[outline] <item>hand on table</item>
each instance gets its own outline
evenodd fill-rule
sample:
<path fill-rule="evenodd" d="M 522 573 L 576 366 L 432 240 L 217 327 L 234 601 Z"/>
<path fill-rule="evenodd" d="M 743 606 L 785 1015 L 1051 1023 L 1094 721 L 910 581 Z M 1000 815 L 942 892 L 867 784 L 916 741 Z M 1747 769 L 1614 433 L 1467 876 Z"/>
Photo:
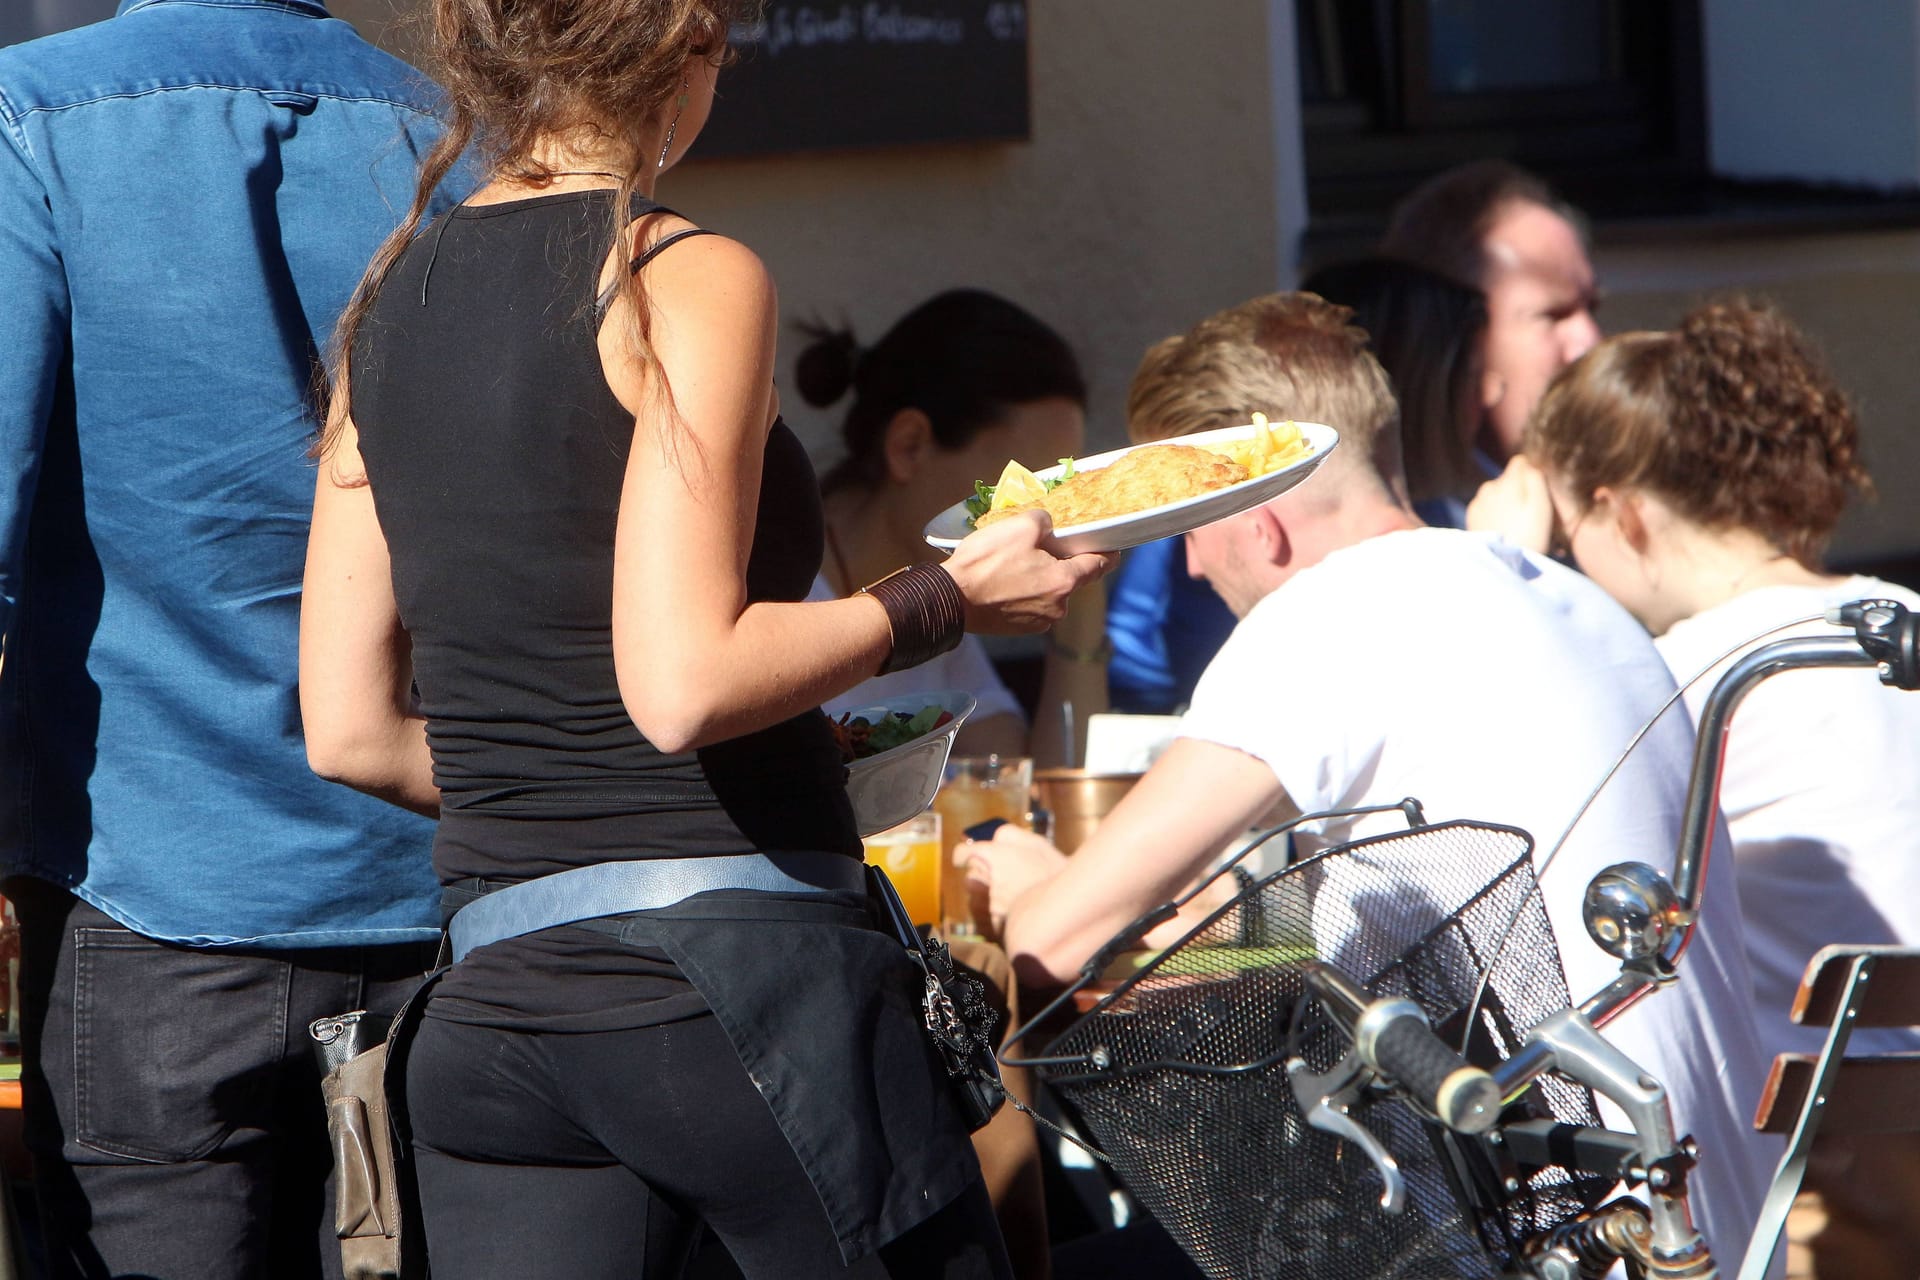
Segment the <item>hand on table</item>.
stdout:
<path fill-rule="evenodd" d="M 989 841 L 964 840 L 956 850 L 956 857 L 965 867 L 975 901 L 986 898 L 988 920 L 984 922 L 991 938 L 1003 938 L 1007 916 L 1016 900 L 1035 886 L 1053 877 L 1067 864 L 1067 857 L 1046 839 L 1010 824 L 1000 827 Z"/>
<path fill-rule="evenodd" d="M 1468 530 L 1500 533 L 1511 543 L 1538 554 L 1551 554 L 1555 512 L 1543 472 L 1523 455 L 1517 455 L 1510 460 L 1502 474 L 1483 483 L 1467 507 L 1466 522 Z"/>

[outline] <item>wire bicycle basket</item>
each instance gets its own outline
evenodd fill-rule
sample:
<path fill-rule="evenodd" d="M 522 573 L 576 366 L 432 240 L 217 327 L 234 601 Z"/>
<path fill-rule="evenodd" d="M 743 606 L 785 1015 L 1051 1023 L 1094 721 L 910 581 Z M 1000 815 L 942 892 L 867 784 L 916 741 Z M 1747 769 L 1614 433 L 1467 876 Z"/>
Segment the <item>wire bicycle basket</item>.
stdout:
<path fill-rule="evenodd" d="M 1511 828 L 1455 821 L 1350 843 L 1260 879 L 1100 1000 L 1030 1062 L 1074 1110 L 1134 1194 L 1212 1280 L 1355 1280 L 1496 1277 L 1513 1264 L 1522 1242 L 1600 1202 L 1611 1181 L 1554 1167 L 1522 1169 L 1492 1197 L 1469 1194 L 1476 1169 L 1473 1147 L 1397 1096 L 1372 1090 L 1352 1112 L 1398 1162 L 1406 1191 L 1400 1213 L 1383 1209 L 1381 1175 L 1361 1148 L 1309 1124 L 1290 1086 L 1287 1060 L 1298 1057 L 1313 1072 L 1331 1072 L 1350 1048 L 1345 1033 L 1308 994 L 1301 963 L 1323 959 L 1358 977 L 1375 997 L 1401 996 L 1418 1003 L 1439 1035 L 1482 1067 L 1512 1055 L 1531 1026 L 1568 1005 L 1567 989 L 1534 872 L 1528 835 Z M 1589 1091 L 1549 1075 L 1511 1107 L 1580 1126 L 1599 1123 Z"/>

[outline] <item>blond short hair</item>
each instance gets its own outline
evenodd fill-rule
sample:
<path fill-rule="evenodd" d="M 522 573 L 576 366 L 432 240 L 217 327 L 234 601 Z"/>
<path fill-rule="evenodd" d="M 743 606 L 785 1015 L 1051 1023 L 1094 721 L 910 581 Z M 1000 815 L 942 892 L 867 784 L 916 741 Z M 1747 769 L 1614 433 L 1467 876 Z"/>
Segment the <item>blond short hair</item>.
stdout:
<path fill-rule="evenodd" d="M 1272 418 L 1325 423 L 1339 431 L 1346 460 L 1368 458 L 1381 478 L 1390 481 L 1400 473 L 1398 409 L 1387 374 L 1368 348 L 1366 332 L 1351 323 L 1352 311 L 1307 292 L 1262 296 L 1212 315 L 1183 335 L 1167 338 L 1149 349 L 1130 384 L 1127 427 L 1135 442 L 1157 441 L 1246 423 L 1256 410 Z"/>

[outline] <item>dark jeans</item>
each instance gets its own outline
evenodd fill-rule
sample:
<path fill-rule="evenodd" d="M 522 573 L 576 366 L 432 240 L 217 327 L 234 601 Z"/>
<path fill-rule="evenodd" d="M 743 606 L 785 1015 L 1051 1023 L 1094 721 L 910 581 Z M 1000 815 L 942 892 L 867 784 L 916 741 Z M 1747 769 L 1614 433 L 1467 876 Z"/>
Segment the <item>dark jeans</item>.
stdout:
<path fill-rule="evenodd" d="M 1006 1280 L 1011 1274 L 984 1185 L 977 1180 L 958 1200 L 880 1250 L 846 1267 L 817 1194 L 714 1016 L 705 1014 L 677 1022 L 625 1031 L 540 1035 L 425 1019 L 407 1055 L 407 1099 L 433 1280 L 669 1280 L 679 1277 L 702 1224 L 723 1242 L 748 1280 Z"/>
<path fill-rule="evenodd" d="M 21 986 L 26 1141 L 34 1157 L 41 1222 L 52 1280 L 137 1280 L 339 1280 L 340 1262 L 332 1222 L 331 1155 L 308 1022 L 357 1007 L 395 1013 L 434 959 L 431 944 L 263 953 L 181 947 L 149 940 L 46 882 L 21 879 L 4 884 L 23 928 Z"/>

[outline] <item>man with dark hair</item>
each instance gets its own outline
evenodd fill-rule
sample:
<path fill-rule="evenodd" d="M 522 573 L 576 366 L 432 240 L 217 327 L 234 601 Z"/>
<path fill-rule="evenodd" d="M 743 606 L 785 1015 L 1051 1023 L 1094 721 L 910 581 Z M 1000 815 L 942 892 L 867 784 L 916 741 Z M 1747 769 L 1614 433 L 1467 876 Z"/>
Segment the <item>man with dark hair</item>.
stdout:
<path fill-rule="evenodd" d="M 1376 461 L 1397 422 L 1388 380 L 1345 310 L 1306 293 L 1254 298 L 1154 347 L 1136 376 L 1129 403 L 1139 412 L 1168 411 L 1173 429 L 1193 421 L 1243 422 L 1254 408 L 1283 395 L 1302 417 L 1353 422 L 1354 429 L 1310 480 L 1267 504 L 1187 534 L 1187 560 L 1242 620 L 1200 680 L 1177 740 L 1069 860 L 1032 833 L 1010 829 L 956 850 L 986 887 L 1016 969 L 1035 982 L 1064 981 L 1117 931 L 1181 892 L 1224 845 L 1282 804 L 1313 814 L 1419 799 L 1429 820 L 1475 819 L 1529 830 L 1539 859 L 1560 845 L 1540 884 L 1574 999 L 1584 999 L 1619 974 L 1618 964 L 1588 941 L 1580 907 L 1591 876 L 1617 861 L 1659 857 L 1676 847 L 1694 738 L 1684 717 L 1661 718 L 1574 826 L 1590 790 L 1675 687 L 1644 629 L 1600 588 L 1568 569 L 1489 535 L 1422 527 Z M 1778 1155 L 1747 1123 L 1766 1069 L 1758 1044 L 1729 857 L 1711 858 L 1699 929 L 1674 985 L 1607 1024 L 1608 1038 L 1668 1086 L 1678 1124 L 1702 1145 L 1694 1208 L 1708 1241 L 1731 1256 L 1743 1247 L 1759 1210 L 1762 1172 Z M 1398 813 L 1318 818 L 1293 834 L 1302 855 L 1406 826 Z"/>
<path fill-rule="evenodd" d="M 1503 160 L 1484 160 L 1449 169 L 1418 187 L 1396 206 L 1380 248 L 1383 254 L 1409 261 L 1483 291 L 1487 298 L 1488 324 L 1482 400 L 1485 421 L 1477 443 L 1489 462 L 1489 475 L 1517 454 L 1525 422 L 1554 374 L 1593 347 L 1601 335 L 1594 314 L 1599 299 L 1582 216 L 1536 176 Z"/>
<path fill-rule="evenodd" d="M 124 0 L 112 20 L 0 50 L 0 732 L 0 853 L 23 931 L 24 1099 L 50 1271 L 55 1278 L 139 1275 L 167 1280 L 303 1280 L 341 1273 L 327 1186 L 331 1157 L 307 1022 L 361 1006 L 391 1013 L 430 962 L 437 921 L 429 821 L 316 778 L 306 764 L 296 687 L 300 587 L 314 480 L 307 457 L 316 353 L 412 188 L 418 153 L 434 134 L 427 83 L 310 0 Z"/>

